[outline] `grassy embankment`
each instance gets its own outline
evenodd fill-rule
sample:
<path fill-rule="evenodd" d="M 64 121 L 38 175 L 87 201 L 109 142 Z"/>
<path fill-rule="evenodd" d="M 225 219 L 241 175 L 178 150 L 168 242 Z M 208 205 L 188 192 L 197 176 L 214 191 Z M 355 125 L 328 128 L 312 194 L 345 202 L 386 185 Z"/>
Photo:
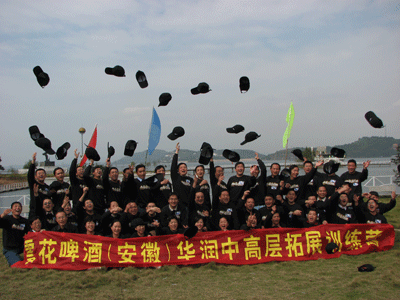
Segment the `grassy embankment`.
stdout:
<path fill-rule="evenodd" d="M 204 299 L 310 299 L 400 299 L 400 239 L 397 234 L 394 247 L 389 251 L 356 256 L 342 256 L 336 259 L 320 260 L 315 261 L 270 263 L 246 266 L 233 266 L 219 265 L 212 263 L 198 267 L 187 267 L 169 266 L 158 269 L 146 268 L 147 269 L 127 268 L 121 271 L 113 270 L 107 272 L 103 269 L 78 272 L 34 269 L 30 270 L 12 269 L 8 267 L 4 256 L 0 256 L 0 299 L 52 299 L 81 299 L 85 298 L 108 299 L 187 299 L 191 298 Z M 396 229 L 400 229 L 400 206 L 386 214 L 387 219 Z M 372 273 L 359 273 L 356 267 L 369 262 L 377 267 Z"/>

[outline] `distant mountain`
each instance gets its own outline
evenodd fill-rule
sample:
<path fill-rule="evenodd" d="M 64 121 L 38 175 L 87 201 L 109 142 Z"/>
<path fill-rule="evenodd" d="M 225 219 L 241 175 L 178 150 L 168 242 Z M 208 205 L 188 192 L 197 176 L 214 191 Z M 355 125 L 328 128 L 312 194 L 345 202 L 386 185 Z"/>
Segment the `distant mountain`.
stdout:
<path fill-rule="evenodd" d="M 356 141 L 348 144 L 337 145 L 333 146 L 326 146 L 326 150 L 329 154 L 331 148 L 336 147 L 345 150 L 347 158 L 361 158 L 366 157 L 370 158 L 379 157 L 389 157 L 396 154 L 396 152 L 391 145 L 396 144 L 400 144 L 400 139 L 395 139 L 392 137 L 362 137 Z M 271 154 L 267 155 L 267 160 L 281 160 L 285 159 L 286 150 L 281 150 Z M 295 147 L 288 149 L 288 158 L 295 160 L 295 156 L 290 152 L 297 147 Z M 297 148 L 303 151 L 306 148 L 301 148 Z M 313 148 L 315 149 L 318 147 L 314 146 Z"/>
<path fill-rule="evenodd" d="M 400 144 L 400 139 L 395 139 L 392 137 L 363 137 L 352 143 L 334 146 L 340 148 L 346 151 L 346 156 L 349 157 L 363 158 L 364 157 L 389 157 L 398 153 L 392 148 L 393 144 Z"/>

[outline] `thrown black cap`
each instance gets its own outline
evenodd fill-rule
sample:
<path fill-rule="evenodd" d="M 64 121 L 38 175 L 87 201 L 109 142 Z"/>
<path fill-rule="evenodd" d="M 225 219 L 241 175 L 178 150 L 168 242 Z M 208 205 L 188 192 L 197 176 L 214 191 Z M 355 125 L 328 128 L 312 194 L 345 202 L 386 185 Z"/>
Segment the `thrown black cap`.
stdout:
<path fill-rule="evenodd" d="M 252 131 L 250 132 L 248 132 L 245 136 L 245 140 L 239 144 L 242 145 L 243 145 L 249 142 L 251 142 L 255 140 L 261 136 L 262 135 L 258 135 L 256 132 Z"/>
<path fill-rule="evenodd" d="M 344 158 L 346 152 L 342 149 L 334 147 L 331 150 L 331 155 L 339 158 Z"/>
<path fill-rule="evenodd" d="M 296 157 L 302 161 L 304 161 L 304 158 L 301 150 L 299 149 L 294 149 L 292 152 Z"/>
<path fill-rule="evenodd" d="M 71 145 L 69 145 L 71 144 L 67 142 L 65 143 L 57 149 L 56 154 L 56 158 L 57 160 L 61 160 L 65 158 L 67 156 L 67 152 Z"/>
<path fill-rule="evenodd" d="M 44 137 L 40 137 L 42 138 L 39 138 L 35 141 L 35 145 L 42 149 L 48 154 L 52 155 L 56 153 L 55 152 L 52 148 L 51 145 L 51 141 L 48 139 Z"/>
<path fill-rule="evenodd" d="M 336 243 L 332 242 L 331 242 L 326 245 L 325 249 L 328 254 L 332 254 L 336 253 L 339 249 L 338 245 Z"/>
<path fill-rule="evenodd" d="M 128 140 L 125 146 L 124 153 L 125 156 L 133 156 L 135 150 L 137 146 L 137 142 L 133 140 Z"/>
<path fill-rule="evenodd" d="M 197 87 L 191 89 L 191 93 L 194 95 L 201 94 L 199 93 L 205 94 L 212 90 L 210 89 L 208 84 L 204 82 L 200 82 Z"/>
<path fill-rule="evenodd" d="M 330 161 L 324 164 L 323 169 L 326 174 L 329 175 L 336 173 L 338 171 L 340 164 L 332 160 L 330 160 Z"/>
<path fill-rule="evenodd" d="M 116 67 L 111 68 L 109 67 L 105 68 L 105 73 L 109 75 L 113 75 L 119 77 L 125 77 L 125 71 L 123 67 L 118 65 L 114 66 Z"/>
<path fill-rule="evenodd" d="M 144 72 L 139 70 L 136 74 L 136 78 L 138 82 L 140 87 L 142 88 L 146 88 L 148 86 L 148 82 L 146 77 L 144 73 Z"/>
<path fill-rule="evenodd" d="M 171 101 L 172 97 L 170 93 L 162 93 L 159 97 L 159 105 L 157 106 L 167 106 L 170 101 Z"/>
<path fill-rule="evenodd" d="M 43 88 L 49 83 L 50 79 L 48 74 L 44 72 L 43 71 L 40 66 L 35 66 L 37 67 L 34 67 L 33 71 L 35 75 L 40 86 Z"/>
<path fill-rule="evenodd" d="M 107 158 L 111 158 L 115 153 L 115 150 L 113 146 L 109 146 L 109 141 L 107 144 L 107 148 L 108 154 Z"/>
<path fill-rule="evenodd" d="M 90 160 L 99 161 L 100 159 L 100 157 L 96 149 L 92 147 L 90 147 L 88 146 L 85 151 L 85 153 L 86 157 Z"/>
<path fill-rule="evenodd" d="M 372 127 L 376 128 L 380 128 L 384 127 L 382 120 L 376 116 L 374 112 L 370 111 L 366 113 L 365 116 L 366 119 Z"/>
<path fill-rule="evenodd" d="M 241 77 L 239 81 L 240 85 L 239 84 L 241 93 L 243 93 L 243 91 L 247 92 L 249 90 L 250 86 L 250 82 L 248 77 L 244 76 L 242 77 Z"/>
<path fill-rule="evenodd" d="M 282 179 L 289 178 L 290 176 L 290 170 L 287 168 L 285 168 L 281 170 L 280 177 Z"/>
<path fill-rule="evenodd" d="M 359 267 L 358 266 L 358 271 L 361 272 L 370 272 L 374 271 L 375 267 L 370 264 L 365 264 L 363 265 Z"/>
<path fill-rule="evenodd" d="M 223 155 L 224 157 L 232 162 L 238 162 L 240 161 L 240 157 L 238 153 L 235 152 L 228 149 L 226 149 L 223 151 Z"/>
<path fill-rule="evenodd" d="M 213 149 L 211 145 L 209 143 L 203 142 L 203 143 L 200 150 L 201 152 L 200 156 L 199 161 L 200 164 L 207 165 L 210 161 L 210 160 L 213 156 Z"/>
<path fill-rule="evenodd" d="M 167 136 L 170 140 L 175 140 L 180 137 L 182 137 L 185 133 L 184 129 L 182 127 L 178 126 L 176 127 L 175 127 L 171 133 Z"/>
<path fill-rule="evenodd" d="M 226 131 L 229 133 L 236 133 L 236 134 L 241 132 L 245 130 L 245 128 L 241 125 L 238 124 L 230 128 L 226 128 Z"/>
<path fill-rule="evenodd" d="M 188 228 L 187 228 L 184 233 L 185 238 L 190 239 L 192 238 L 197 234 L 198 230 L 197 226 L 192 226 Z"/>
<path fill-rule="evenodd" d="M 29 127 L 29 132 L 31 137 L 33 141 L 35 141 L 40 138 L 44 138 L 45 136 L 41 133 L 40 132 L 37 126 L 36 125 L 32 125 L 34 126 Z"/>

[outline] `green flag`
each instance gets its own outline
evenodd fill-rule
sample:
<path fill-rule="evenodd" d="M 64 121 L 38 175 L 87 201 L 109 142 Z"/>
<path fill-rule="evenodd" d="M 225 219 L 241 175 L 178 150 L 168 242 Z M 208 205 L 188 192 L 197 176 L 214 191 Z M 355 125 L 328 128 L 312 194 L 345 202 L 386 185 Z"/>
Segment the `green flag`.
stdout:
<path fill-rule="evenodd" d="M 294 108 L 292 102 L 291 102 L 286 118 L 286 122 L 288 123 L 287 127 L 283 136 L 283 148 L 285 148 L 289 139 L 293 123 L 295 115 Z"/>

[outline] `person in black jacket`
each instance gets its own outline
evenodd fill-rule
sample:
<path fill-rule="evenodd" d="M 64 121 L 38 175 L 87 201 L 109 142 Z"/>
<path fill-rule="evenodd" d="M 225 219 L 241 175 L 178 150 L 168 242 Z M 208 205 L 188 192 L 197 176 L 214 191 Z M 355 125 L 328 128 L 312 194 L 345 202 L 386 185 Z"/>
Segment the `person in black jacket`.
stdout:
<path fill-rule="evenodd" d="M 289 190 L 294 190 L 298 199 L 305 199 L 304 197 L 305 193 L 305 189 L 308 183 L 313 179 L 318 167 L 322 165 L 324 161 L 320 161 L 315 164 L 315 168 L 313 167 L 310 172 L 309 171 L 306 175 L 300 176 L 299 175 L 299 169 L 297 165 L 291 165 L 289 168 L 290 173 L 290 177 L 286 178 L 284 182 L 283 194 L 286 195 Z"/>
<path fill-rule="evenodd" d="M 344 192 L 347 188 L 346 186 L 342 186 L 331 196 L 330 201 L 330 208 L 329 210 L 330 218 L 328 219 L 329 223 L 338 224 L 343 224 L 356 223 L 357 221 L 355 213 L 353 207 L 348 205 L 349 201 L 349 195 Z"/>
<path fill-rule="evenodd" d="M 212 192 L 213 194 L 215 190 L 218 195 L 223 191 L 221 190 L 227 190 L 227 184 L 223 181 L 224 179 L 224 169 L 220 166 L 214 166 L 213 158 L 211 158 L 210 161 L 210 181 Z M 219 180 L 221 176 L 222 180 Z"/>
<path fill-rule="evenodd" d="M 396 205 L 396 192 L 392 191 L 391 195 L 391 199 L 389 203 L 383 203 L 379 201 L 379 195 L 376 191 L 372 191 L 368 193 L 363 193 L 361 196 L 368 200 L 367 201 L 371 199 L 375 200 L 378 205 L 377 211 L 379 214 L 383 214 L 393 209 Z M 360 207 L 364 210 L 367 210 L 367 206 L 363 199 L 361 197 L 360 200 L 362 207 Z"/>
<path fill-rule="evenodd" d="M 172 186 L 169 180 L 165 178 L 165 170 L 164 166 L 160 165 L 155 168 L 155 170 L 156 176 L 157 181 L 155 183 L 151 188 L 151 197 L 150 202 L 154 202 L 157 207 L 161 208 L 168 204 L 168 199 L 170 195 L 172 192 Z M 157 179 L 158 178 L 160 178 L 160 180 Z"/>
<path fill-rule="evenodd" d="M 351 190 L 351 194 L 350 196 L 352 200 L 353 196 L 353 194 L 361 195 L 362 193 L 362 188 L 361 183 L 367 179 L 368 177 L 368 167 L 370 163 L 370 161 L 369 160 L 363 163 L 363 168 L 362 172 L 360 172 L 356 171 L 357 165 L 356 161 L 354 159 L 350 159 L 347 164 L 348 171 L 344 173 L 340 176 L 343 182 L 346 182 L 350 184 Z"/>
<path fill-rule="evenodd" d="M 362 209 L 360 204 L 359 201 L 360 197 L 356 195 L 354 195 L 354 209 L 359 223 L 380 224 L 387 224 L 387 220 L 386 219 L 383 215 L 379 213 L 379 211 L 378 207 L 379 207 L 378 203 L 375 199 L 371 198 L 367 201 L 366 208 L 365 210 Z"/>
<path fill-rule="evenodd" d="M 244 163 L 239 161 L 235 165 L 235 169 L 236 175 L 230 177 L 227 184 L 228 189 L 230 198 L 230 200 L 234 205 L 238 205 L 238 203 L 244 192 L 250 188 L 250 176 L 244 174 L 245 167 Z"/>
<path fill-rule="evenodd" d="M 220 223 L 220 218 L 225 218 L 227 221 L 229 229 L 233 229 L 238 230 L 240 226 L 238 221 L 236 205 L 231 202 L 229 192 L 227 191 L 222 191 L 220 196 L 213 192 L 214 197 L 212 203 L 212 212 L 211 225 L 214 230 L 221 230 Z"/>
<path fill-rule="evenodd" d="M 94 161 L 95 160 L 91 159 L 89 164 L 86 168 L 83 175 L 86 185 L 89 189 L 88 198 L 92 200 L 94 204 L 94 209 L 97 213 L 102 214 L 107 207 L 105 196 L 105 192 L 103 184 L 102 177 L 103 172 L 100 166 L 93 167 Z M 91 171 L 92 173 L 93 176 L 91 176 Z"/>
<path fill-rule="evenodd" d="M 253 198 L 255 201 L 255 208 L 258 209 L 264 206 L 264 200 L 266 188 L 266 184 L 267 172 L 265 164 L 264 164 L 260 158 L 259 159 L 258 153 L 255 153 L 255 159 L 257 160 L 258 166 L 253 164 L 250 168 L 250 175 L 256 178 L 256 185 L 252 187 L 248 187 L 250 188 L 250 193 L 249 197 Z"/>
<path fill-rule="evenodd" d="M 29 224 L 28 220 L 20 216 L 22 211 L 22 207 L 21 203 L 17 202 L 13 202 L 11 205 L 11 209 L 6 209 L 0 216 L 0 228 L 3 228 L 3 253 L 7 261 L 10 266 L 17 262 L 22 260 L 19 254 L 22 254 L 24 250 L 24 236 L 29 230 Z M 12 213 L 12 215 L 8 214 Z"/>
<path fill-rule="evenodd" d="M 192 186 L 195 190 L 195 192 L 199 192 L 200 191 L 203 193 L 204 197 L 204 203 L 209 207 L 211 207 L 210 189 L 210 185 L 208 184 L 207 180 L 204 179 L 205 170 L 203 165 L 197 165 L 195 169 L 195 177 Z"/>
<path fill-rule="evenodd" d="M 180 149 L 179 143 L 177 143 L 175 153 L 172 160 L 171 167 L 171 178 L 173 187 L 173 191 L 177 194 L 180 200 L 181 206 L 182 204 L 187 207 L 189 203 L 189 197 L 190 191 L 193 181 L 192 177 L 187 176 L 187 164 L 183 163 L 178 164 L 178 156 Z"/>
<path fill-rule="evenodd" d="M 271 175 L 266 178 L 266 194 L 271 194 L 273 197 L 275 199 L 281 203 L 283 203 L 282 192 L 281 183 L 281 181 L 283 186 L 283 182 L 279 174 L 281 166 L 277 163 L 272 163 L 270 167 L 270 169 Z"/>
<path fill-rule="evenodd" d="M 58 167 L 54 169 L 53 173 L 56 179 L 56 180 L 51 183 L 49 187 L 50 191 L 50 195 L 52 199 L 54 206 L 55 210 L 58 211 L 61 207 L 63 203 L 64 198 L 66 194 L 69 190 L 70 184 L 64 181 L 65 176 L 65 172 L 64 171 L 61 167 Z"/>
<path fill-rule="evenodd" d="M 58 211 L 56 215 L 56 221 L 58 225 L 57 225 L 50 231 L 69 233 L 78 233 L 78 228 L 67 222 L 69 220 L 68 219 L 64 211 Z"/>
<path fill-rule="evenodd" d="M 29 219 L 39 215 L 38 214 L 42 208 L 42 203 L 44 199 L 50 197 L 50 191 L 49 186 L 45 183 L 46 175 L 46 171 L 41 168 L 35 169 L 36 157 L 37 153 L 35 152 L 32 157 L 31 165 L 29 166 L 28 173 L 27 177 L 30 191 L 30 198 Z M 38 184 L 38 190 L 39 196 L 35 198 L 34 191 L 34 184 Z"/>
<path fill-rule="evenodd" d="M 83 167 L 77 166 L 77 161 L 79 157 L 79 153 L 75 148 L 74 153 L 75 158 L 72 160 L 71 165 L 69 170 L 70 186 L 71 184 L 70 193 L 70 197 L 72 201 L 74 206 L 76 205 L 83 192 L 83 188 L 87 186 L 83 176 L 84 175 L 84 171 Z"/>
<path fill-rule="evenodd" d="M 185 227 L 183 228 L 188 228 L 188 214 L 187 207 L 180 205 L 180 201 L 177 194 L 173 193 L 169 196 L 168 202 L 169 204 L 163 207 L 161 210 L 160 219 L 161 217 L 161 226 L 163 227 L 167 227 L 168 225 L 168 218 L 173 216 L 177 218 L 179 221 L 179 225 Z"/>

